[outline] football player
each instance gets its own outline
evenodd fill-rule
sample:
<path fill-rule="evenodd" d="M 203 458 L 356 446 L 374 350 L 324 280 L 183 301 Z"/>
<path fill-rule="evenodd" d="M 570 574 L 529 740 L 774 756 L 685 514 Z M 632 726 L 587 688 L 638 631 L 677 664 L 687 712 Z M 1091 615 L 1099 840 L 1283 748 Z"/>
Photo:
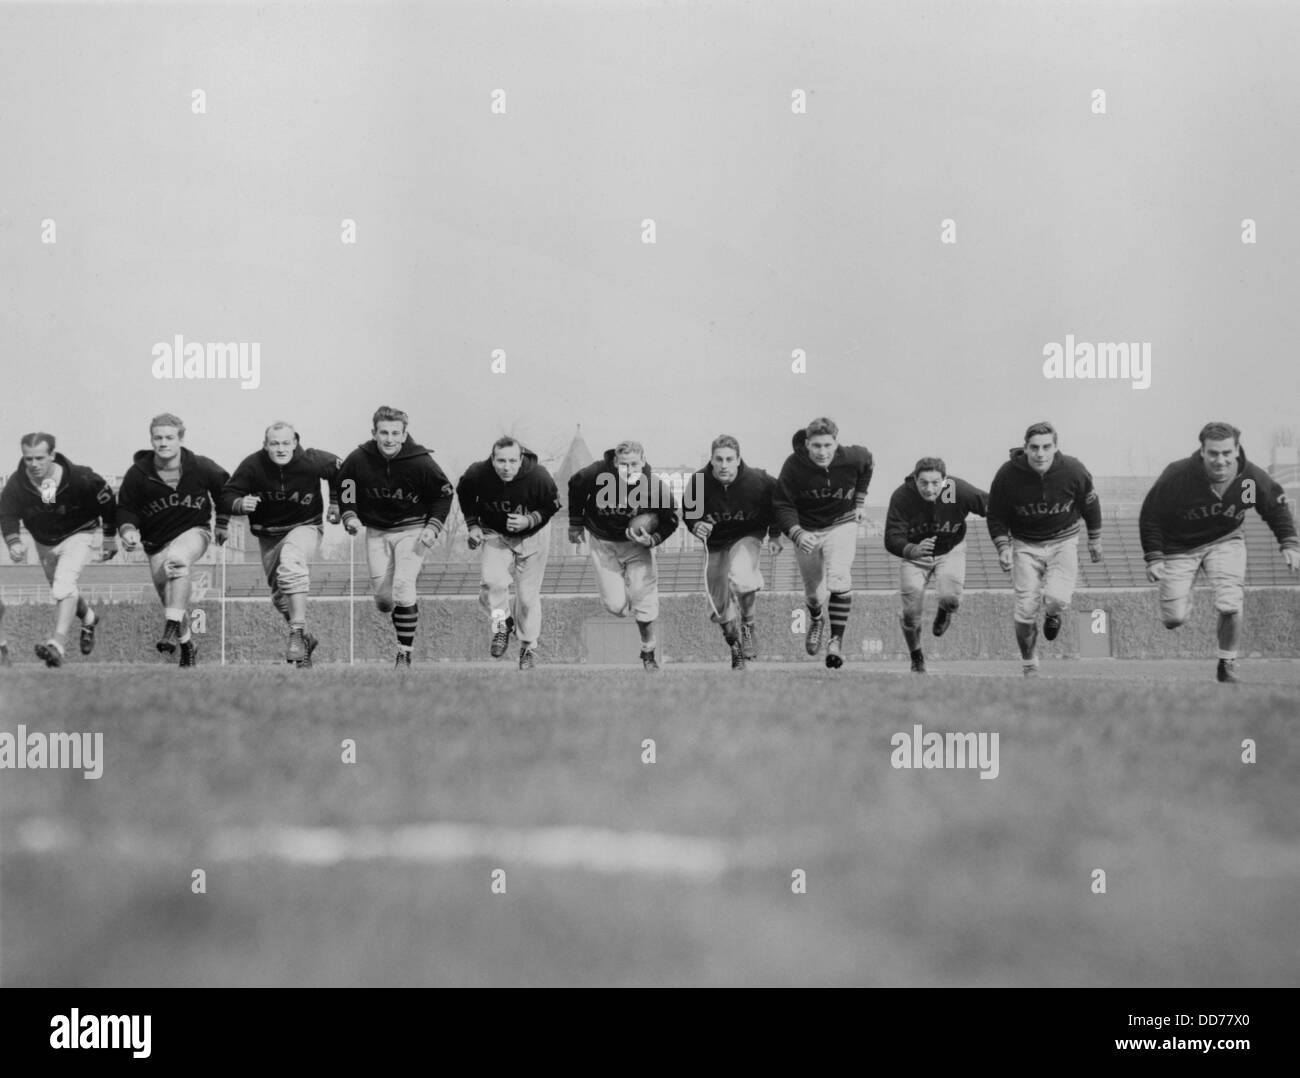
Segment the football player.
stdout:
<path fill-rule="evenodd" d="M 223 504 L 228 514 L 248 516 L 250 530 L 259 542 L 262 564 L 270 587 L 272 604 L 289 625 L 285 661 L 301 668 L 311 667 L 311 657 L 319 641 L 306 630 L 307 600 L 310 587 L 309 569 L 318 554 L 323 531 L 321 483 L 328 487 L 328 507 L 323 517 L 333 524 L 340 523 L 337 482 L 341 461 L 331 452 L 302 446 L 294 426 L 279 420 L 266 429 L 263 448 L 243 460 L 223 490 Z"/>
<path fill-rule="evenodd" d="M 866 519 L 865 501 L 874 466 L 872 454 L 863 446 L 838 444 L 838 425 L 825 416 L 811 421 L 806 428 L 796 431 L 792 439 L 793 452 L 783 465 L 774 497 L 774 511 L 779 528 L 794 542 L 796 559 L 804 582 L 809 621 L 806 636 L 806 652 L 816 656 L 824 639 L 826 603 L 829 597 L 831 637 L 827 647 L 826 666 L 835 670 L 843 665 L 842 646 L 852 604 L 852 567 L 856 551 L 858 525 Z"/>
<path fill-rule="evenodd" d="M 939 457 L 923 457 L 891 496 L 886 521 L 884 547 L 901 560 L 900 571 L 901 627 L 910 655 L 912 672 L 924 674 L 926 669 L 921 640 L 921 620 L 926 586 L 934 582 L 939 606 L 931 629 L 936 637 L 943 636 L 959 606 L 964 585 L 966 565 L 966 519 L 969 514 L 987 517 L 988 494 L 957 477 L 947 474 L 945 462 Z"/>
<path fill-rule="evenodd" d="M 430 451 L 409 437 L 407 412 L 381 405 L 372 417 L 372 439 L 359 446 L 344 461 L 338 475 L 344 527 L 353 536 L 366 529 L 366 551 L 375 604 L 380 612 L 390 613 L 397 639 L 396 668 L 408 670 L 419 619 L 417 580 L 424 556 L 444 529 L 455 491 Z"/>
<path fill-rule="evenodd" d="M 213 538 L 221 546 L 228 538 L 228 515 L 221 507 L 221 492 L 230 475 L 218 464 L 183 445 L 186 429 L 179 417 L 167 412 L 154 417 L 149 425 L 152 448 L 136 452 L 118 494 L 118 528 L 123 548 L 131 552 L 141 545 L 148 556 L 151 576 L 165 613 L 164 631 L 156 646 L 159 652 L 169 655 L 179 650 L 179 666 L 194 667 L 197 660 L 197 648 L 192 639 L 188 603 L 191 590 L 190 567 L 202 557 Z M 215 512 L 215 533 L 211 528 Z"/>
<path fill-rule="evenodd" d="M 657 569 L 654 550 L 676 530 L 679 516 L 670 488 L 650 472 L 641 442 L 626 440 L 568 479 L 569 543 L 580 544 L 590 534 L 590 554 L 602 602 L 609 612 L 620 617 L 634 615 L 642 641 L 640 655 L 645 671 L 659 671 L 656 653 L 655 621 L 658 615 Z M 658 518 L 656 528 L 631 528 L 633 518 L 650 511 Z"/>
<path fill-rule="evenodd" d="M 457 484 L 457 496 L 467 527 L 467 543 L 470 549 L 482 548 L 480 603 L 494 622 L 489 654 L 498 659 L 508 650 L 510 634 L 517 633 L 520 642 L 519 669 L 533 669 L 541 627 L 540 591 L 549 548 L 549 522 L 561 506 L 556 485 L 546 468 L 539 464 L 537 456 L 510 436 L 496 439 L 488 459 L 471 464 Z M 515 589 L 514 601 L 510 604 L 510 586 L 513 578 Z"/>
<path fill-rule="evenodd" d="M 709 464 L 692 475 L 690 482 L 691 501 L 683 508 L 683 517 L 693 536 L 705 543 L 707 556 L 706 585 L 715 623 L 719 624 L 724 638 L 731 650 L 732 669 L 741 670 L 757 656 L 754 614 L 757 597 L 764 584 L 759 555 L 764 544 L 772 554 L 779 553 L 782 543 L 771 505 L 777 481 L 761 469 L 748 466 L 741 457 L 739 443 L 734 437 L 724 434 L 713 439 Z"/>
<path fill-rule="evenodd" d="M 1044 421 L 1027 428 L 1023 446 L 1010 450 L 1010 459 L 1000 467 L 989 490 L 987 521 L 989 532 L 997 548 L 1001 570 L 1011 573 L 1015 592 L 1015 632 L 1026 678 L 1039 676 L 1037 617 L 1041 606 L 1045 611 L 1042 634 L 1049 642 L 1057 637 L 1078 579 L 1078 542 L 1081 520 L 1086 528 L 1089 554 L 1094 564 L 1103 560 L 1101 507 L 1090 473 L 1080 461 L 1058 452 L 1056 428 Z"/>
<path fill-rule="evenodd" d="M 1199 431 L 1200 448 L 1189 457 L 1169 464 L 1144 499 L 1138 520 L 1148 579 L 1159 586 L 1160 615 L 1166 628 L 1173 630 L 1184 623 L 1190 614 L 1193 582 L 1198 570 L 1204 573 L 1213 589 L 1217 621 L 1218 662 L 1216 676 L 1219 683 L 1237 683 L 1236 663 L 1241 624 L 1247 554 L 1243 525 L 1247 508 L 1252 505 L 1277 538 L 1283 559 L 1291 572 L 1300 572 L 1300 541 L 1288 498 L 1280 485 L 1259 466 L 1248 461 L 1240 445 L 1241 430 L 1228 423 L 1210 422 Z"/>
<path fill-rule="evenodd" d="M 88 467 L 71 463 L 63 454 L 55 452 L 55 435 L 37 431 L 21 437 L 22 460 L 0 493 L 0 530 L 12 561 L 22 563 L 27 553 L 21 541 L 20 522 L 28 527 L 57 607 L 54 633 L 34 650 L 49 668 L 62 666 L 74 617 L 81 621 L 79 648 L 84 656 L 93 652 L 98 616 L 79 591 L 79 577 L 84 566 L 94 561 L 111 559 L 116 553 L 116 499 L 105 480 Z M 102 529 L 102 546 L 95 542 L 96 533 Z M 6 647 L 0 661 L 8 658 Z"/>

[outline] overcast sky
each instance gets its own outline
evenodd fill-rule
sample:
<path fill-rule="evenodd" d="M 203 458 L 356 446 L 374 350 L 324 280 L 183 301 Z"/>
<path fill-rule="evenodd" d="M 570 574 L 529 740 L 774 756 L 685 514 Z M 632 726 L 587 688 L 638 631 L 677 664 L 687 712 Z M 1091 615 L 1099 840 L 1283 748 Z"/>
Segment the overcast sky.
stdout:
<path fill-rule="evenodd" d="M 878 458 L 871 503 L 880 504 L 919 455 L 935 454 L 983 486 L 1029 422 L 1048 417 L 1095 474 L 1149 473 L 1193 449 L 1200 424 L 1219 417 L 1244 427 L 1246 450 L 1265 463 L 1270 434 L 1297 421 L 1300 133 L 1300 12 L 1294 4 L 820 3 L 475 3 L 461 5 L 6 5 L 0 8 L 0 450 L 15 457 L 24 430 L 52 429 L 71 458 L 120 475 L 157 411 L 177 411 L 189 426 L 188 445 L 233 469 L 273 418 L 295 420 L 306 442 L 344 453 L 366 437 L 373 407 L 388 402 L 412 413 L 412 432 L 456 474 L 507 429 L 543 450 L 563 447 L 578 422 L 593 452 L 634 436 L 658 466 L 698 463 L 717 432 L 735 433 L 749 462 L 777 471 L 795 428 L 824 413 Z M 154 379 L 153 346 L 175 338 L 260 343 L 261 386 Z M 1081 342 L 1151 342 L 1151 386 L 1044 379 L 1043 347 L 1070 334 Z M 1243 217 L 1257 221 L 1258 243 L 1241 243 Z M 940 243 L 942 219 L 955 219 L 957 244 Z M 342 219 L 356 220 L 357 243 L 340 243 Z M 806 350 L 807 374 L 791 374 L 792 350 Z M 42 220 L 56 221 L 57 243 L 41 243 Z M 492 350 L 506 351 L 506 374 L 491 373 Z M 807 91 L 807 113 L 791 112 L 793 90 Z M 654 219 L 657 243 L 642 243 L 644 218 Z M 193 90 L 206 93 L 206 115 L 192 112 Z M 505 115 L 491 113 L 495 89 L 505 90 Z"/>

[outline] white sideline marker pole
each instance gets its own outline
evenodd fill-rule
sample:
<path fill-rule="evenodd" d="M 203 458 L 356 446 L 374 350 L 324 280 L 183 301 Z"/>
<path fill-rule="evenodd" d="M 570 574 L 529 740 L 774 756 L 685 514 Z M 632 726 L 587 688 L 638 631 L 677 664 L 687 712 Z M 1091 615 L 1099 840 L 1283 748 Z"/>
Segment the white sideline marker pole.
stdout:
<path fill-rule="evenodd" d="M 354 656 L 354 572 L 355 568 L 354 553 L 354 536 L 349 535 L 349 665 L 353 665 L 355 661 Z"/>
<path fill-rule="evenodd" d="M 220 600 L 220 648 L 221 652 L 220 665 L 226 665 L 226 548 L 224 543 L 219 544 L 221 567 Z"/>

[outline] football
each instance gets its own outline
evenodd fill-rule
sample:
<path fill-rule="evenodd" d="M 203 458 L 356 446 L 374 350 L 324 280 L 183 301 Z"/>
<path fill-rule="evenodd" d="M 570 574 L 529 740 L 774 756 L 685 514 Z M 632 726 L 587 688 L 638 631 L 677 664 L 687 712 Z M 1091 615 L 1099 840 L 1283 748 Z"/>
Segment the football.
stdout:
<path fill-rule="evenodd" d="M 643 512 L 634 516 L 629 522 L 628 528 L 632 531 L 642 530 L 652 534 L 658 532 L 659 521 L 658 514 L 654 512 Z"/>

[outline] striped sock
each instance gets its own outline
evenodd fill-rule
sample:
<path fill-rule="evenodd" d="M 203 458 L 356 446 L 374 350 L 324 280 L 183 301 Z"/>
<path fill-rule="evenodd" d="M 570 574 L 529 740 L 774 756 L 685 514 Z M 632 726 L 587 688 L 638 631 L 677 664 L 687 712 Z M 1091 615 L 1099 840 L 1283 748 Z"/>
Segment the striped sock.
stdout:
<path fill-rule="evenodd" d="M 399 646 L 408 649 L 412 648 L 419 618 L 418 603 L 410 606 L 394 606 L 391 617 L 396 633 Z"/>
<path fill-rule="evenodd" d="M 832 639 L 843 637 L 848 621 L 852 598 L 852 593 L 831 593 L 829 600 L 830 622 Z"/>

